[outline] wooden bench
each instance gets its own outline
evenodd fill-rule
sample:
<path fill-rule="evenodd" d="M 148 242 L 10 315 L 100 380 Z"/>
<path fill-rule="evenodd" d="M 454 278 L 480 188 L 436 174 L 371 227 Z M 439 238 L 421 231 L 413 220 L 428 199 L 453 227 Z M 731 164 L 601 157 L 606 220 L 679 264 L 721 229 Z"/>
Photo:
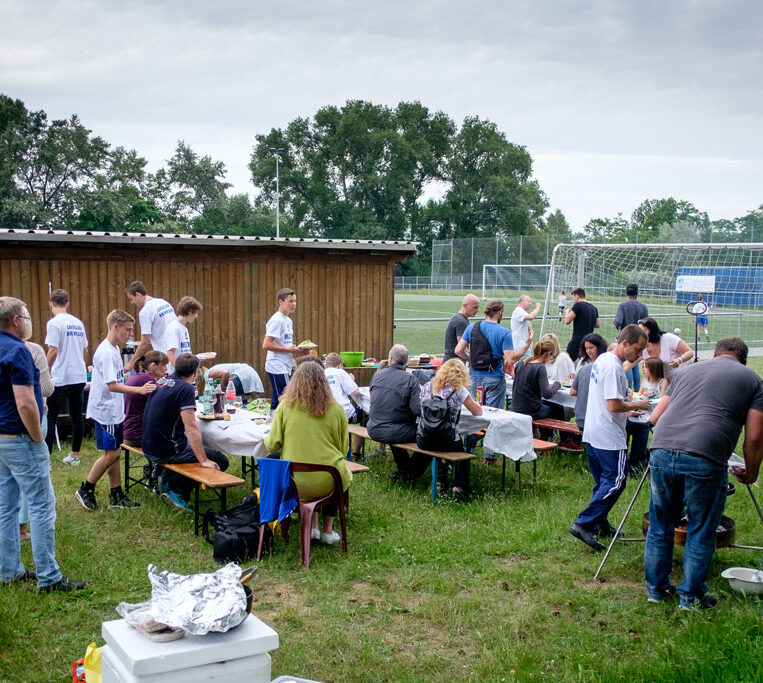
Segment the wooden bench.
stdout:
<path fill-rule="evenodd" d="M 194 533 L 198 536 L 202 526 L 200 511 L 200 503 L 199 488 L 212 491 L 220 502 L 221 510 L 225 510 L 227 506 L 227 489 L 246 483 L 245 480 L 225 472 L 205 467 L 198 463 L 166 463 L 161 466 L 167 469 L 182 475 L 200 484 L 200 486 L 194 488 L 194 502 L 193 506 L 194 516 Z M 209 540 L 205 529 L 204 537 Z"/>
<path fill-rule="evenodd" d="M 556 442 L 551 442 L 538 439 L 533 439 L 533 448 L 537 455 L 543 455 L 557 448 Z M 520 460 L 515 461 L 515 490 L 518 491 L 520 487 Z M 504 455 L 502 466 L 502 475 L 501 477 L 502 491 L 505 487 L 506 458 Z M 532 461 L 533 471 L 533 482 L 537 481 L 537 459 Z"/>
<path fill-rule="evenodd" d="M 370 471 L 370 468 L 357 462 L 353 461 L 347 461 L 347 465 L 349 470 L 352 474 L 362 473 Z"/>
<path fill-rule="evenodd" d="M 533 426 L 536 427 L 557 430 L 561 432 L 569 433 L 575 435 L 581 435 L 582 432 L 578 426 L 574 423 L 556 419 L 544 418 L 545 419 L 533 420 Z"/>
<path fill-rule="evenodd" d="M 144 467 L 148 465 L 148 461 L 145 458 L 142 448 L 128 445 L 122 442 L 121 447 L 123 452 L 124 460 L 124 486 L 125 494 L 128 494 L 131 487 L 135 485 L 148 485 L 148 479 Z M 132 476 L 130 471 L 137 467 L 141 467 L 141 475 L 138 479 Z M 138 457 L 131 462 L 131 454 Z M 145 460 L 145 463 L 141 463 L 140 460 Z"/>

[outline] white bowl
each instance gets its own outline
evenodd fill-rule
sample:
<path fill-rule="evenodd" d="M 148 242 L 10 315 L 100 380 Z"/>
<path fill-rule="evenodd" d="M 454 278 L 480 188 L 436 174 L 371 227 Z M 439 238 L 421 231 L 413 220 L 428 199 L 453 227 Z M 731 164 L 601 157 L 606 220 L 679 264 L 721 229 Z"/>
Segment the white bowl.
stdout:
<path fill-rule="evenodd" d="M 721 577 L 728 579 L 730 586 L 734 591 L 749 595 L 763 595 L 763 574 L 756 569 L 741 567 L 732 567 L 722 571 Z"/>

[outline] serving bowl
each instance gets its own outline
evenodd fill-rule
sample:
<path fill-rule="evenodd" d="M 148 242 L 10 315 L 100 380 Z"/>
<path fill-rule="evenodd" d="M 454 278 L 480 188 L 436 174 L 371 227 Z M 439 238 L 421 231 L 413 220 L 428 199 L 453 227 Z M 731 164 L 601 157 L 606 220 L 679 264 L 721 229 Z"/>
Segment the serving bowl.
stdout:
<path fill-rule="evenodd" d="M 721 576 L 729 581 L 730 587 L 735 591 L 747 595 L 763 595 L 763 573 L 756 569 L 741 567 L 732 567 L 722 571 Z"/>

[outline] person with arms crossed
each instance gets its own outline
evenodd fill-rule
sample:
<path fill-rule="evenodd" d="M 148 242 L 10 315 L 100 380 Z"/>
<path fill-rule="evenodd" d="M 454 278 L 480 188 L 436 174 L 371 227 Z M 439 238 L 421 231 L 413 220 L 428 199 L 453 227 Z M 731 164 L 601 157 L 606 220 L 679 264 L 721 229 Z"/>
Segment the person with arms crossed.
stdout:
<path fill-rule="evenodd" d="M 203 467 L 224 471 L 228 468 L 228 459 L 221 453 L 203 446 L 201 433 L 196 420 L 195 385 L 200 362 L 193 354 L 185 353 L 177 356 L 174 373 L 156 381 L 156 390 L 149 398 L 144 411 L 142 441 L 144 454 L 156 471 L 162 463 L 198 463 Z M 195 485 L 193 481 L 175 472 L 162 468 L 161 479 L 162 500 L 170 506 L 183 510 L 188 510 L 188 501 Z"/>
<path fill-rule="evenodd" d="M 136 280 L 129 284 L 125 289 L 128 300 L 138 309 L 141 335 L 141 340 L 130 361 L 124 367 L 125 374 L 132 371 L 135 360 L 143 355 L 149 348 L 166 353 L 167 351 L 165 336 L 169 324 L 175 319 L 173 306 L 163 299 L 149 295 L 145 286 L 142 282 Z"/>
<path fill-rule="evenodd" d="M 134 318 L 124 311 L 115 308 L 106 319 L 108 332 L 106 338 L 101 342 L 93 356 L 93 367 L 87 413 L 87 417 L 93 419 L 96 439 L 96 448 L 104 452 L 93 465 L 86 479 L 76 491 L 77 499 L 86 510 L 97 510 L 95 485 L 104 474 L 108 474 L 110 487 L 109 508 L 120 509 L 136 508 L 140 505 L 130 500 L 122 490 L 120 465 L 121 445 L 123 438 L 123 424 L 125 417 L 124 394 L 150 394 L 156 387 L 152 381 L 138 387 L 124 385 L 124 371 L 119 345 L 125 343 L 133 333 Z"/>
<path fill-rule="evenodd" d="M 714 359 L 689 366 L 674 377 L 652 414 L 651 421 L 655 426 L 650 449 L 650 487 L 649 524 L 644 555 L 645 576 L 649 602 L 658 602 L 678 592 L 680 609 L 711 608 L 718 602 L 707 590 L 706 580 L 716 543 L 716 531 L 724 509 L 727 492 L 727 466 L 743 427 L 745 431 L 743 446 L 744 466 L 732 466 L 732 472 L 741 483 L 752 484 L 757 480 L 763 453 L 763 383 L 758 375 L 746 367 L 748 347 L 740 337 L 727 337 L 716 342 Z M 684 505 L 688 516 L 685 550 L 683 554 L 684 578 L 676 588 L 670 581 L 675 526 L 679 525 Z"/>
<path fill-rule="evenodd" d="M 291 372 L 294 353 L 299 353 L 300 349 L 294 344 L 293 323 L 290 316 L 296 311 L 297 298 L 293 289 L 283 288 L 277 293 L 278 309 L 268 321 L 266 325 L 265 336 L 261 348 L 266 351 L 266 358 L 265 369 L 272 388 L 271 412 L 277 408 L 280 396 L 288 383 Z"/>
<path fill-rule="evenodd" d="M 592 333 L 594 329 L 600 327 L 599 313 L 595 306 L 585 300 L 585 290 L 582 288 L 575 288 L 571 293 L 574 301 L 573 305 L 565 314 L 565 324 L 573 323 L 573 332 L 572 337 L 567 347 L 567 353 L 574 362 L 578 357 L 580 347 L 583 337 Z"/>
<path fill-rule="evenodd" d="M 201 303 L 193 297 L 183 296 L 179 302 L 176 310 L 177 314 L 176 319 L 170 322 L 165 333 L 165 343 L 168 360 L 167 371 L 171 374 L 174 370 L 174 363 L 177 356 L 181 353 L 192 353 L 190 337 L 186 324 L 194 322 L 198 317 L 202 307 Z"/>
<path fill-rule="evenodd" d="M 469 325 L 464 332 L 461 340 L 456 347 L 455 354 L 466 360 L 467 346 L 469 351 L 472 396 L 476 396 L 477 387 L 482 385 L 484 392 L 484 403 L 490 407 L 505 408 L 506 387 L 505 374 L 514 363 L 522 358 L 530 347 L 534 333 L 531 326 L 529 335 L 522 347 L 515 349 L 510 331 L 501 325 L 504 308 L 503 301 L 496 299 L 488 301 L 484 310 L 485 320 Z M 490 465 L 498 463 L 494 451 L 483 450 L 485 463 Z"/>
<path fill-rule="evenodd" d="M 626 480 L 627 451 L 626 424 L 628 413 L 649 408 L 648 401 L 629 401 L 627 381 L 622 366 L 624 361 L 636 361 L 646 344 L 646 333 L 636 325 L 628 325 L 621 331 L 618 342 L 612 351 L 598 356 L 593 364 L 589 383 L 583 440 L 594 484 L 591 501 L 569 528 L 571 534 L 597 551 L 603 551 L 605 547 L 596 536 L 610 536 L 615 532 L 608 520 L 608 514 L 625 488 Z"/>
<path fill-rule="evenodd" d="M 645 304 L 638 300 L 638 284 L 629 284 L 626 288 L 627 301 L 619 303 L 617 309 L 614 320 L 614 326 L 619 331 L 628 324 L 638 324 L 638 321 L 648 316 L 648 310 Z M 638 363 L 629 368 L 625 368 L 629 386 L 637 393 L 640 389 L 640 371 Z"/>
<path fill-rule="evenodd" d="M 51 454 L 56 434 L 57 419 L 62 407 L 67 403 L 72 427 L 72 444 L 70 452 L 62 459 L 64 463 L 75 466 L 80 464 L 79 454 L 84 433 L 83 403 L 87 372 L 86 364 L 88 341 L 83 323 L 68 312 L 69 296 L 64 289 L 56 289 L 50 293 L 49 306 L 53 316 L 47 323 L 45 343 L 48 347 L 47 360 L 55 388 L 53 394 L 47 399 L 48 417 L 48 429 L 46 437 L 46 443 Z"/>
<path fill-rule="evenodd" d="M 531 322 L 536 318 L 540 310 L 540 303 L 536 303 L 534 310 L 530 313 L 528 312 L 532 303 L 531 298 L 527 295 L 523 295 L 519 298 L 517 306 L 512 314 L 510 323 L 512 340 L 514 347 L 518 348 L 524 346 L 532 328 Z M 530 347 L 522 358 L 530 357 L 531 352 Z"/>
<path fill-rule="evenodd" d="M 443 361 L 444 362 L 457 357 L 455 353 L 455 348 L 469 323 L 469 318 L 475 316 L 479 309 L 479 298 L 473 294 L 468 294 L 463 298 L 461 309 L 456 313 L 452 315 L 446 328 Z"/>
<path fill-rule="evenodd" d="M 62 575 L 55 556 L 55 538 L 56 500 L 50 476 L 50 456 L 43 439 L 41 420 L 43 408 L 39 374 L 31 355 L 21 339 L 31 324 L 31 317 L 24 302 L 12 297 L 0 297 L 0 570 L 3 585 L 17 581 L 36 582 L 40 592 L 78 590 L 85 587 L 86 583 L 72 580 Z M 32 535 L 31 544 L 36 573 L 25 570 L 21 559 L 18 515 L 21 493 L 25 494 L 28 504 Z"/>

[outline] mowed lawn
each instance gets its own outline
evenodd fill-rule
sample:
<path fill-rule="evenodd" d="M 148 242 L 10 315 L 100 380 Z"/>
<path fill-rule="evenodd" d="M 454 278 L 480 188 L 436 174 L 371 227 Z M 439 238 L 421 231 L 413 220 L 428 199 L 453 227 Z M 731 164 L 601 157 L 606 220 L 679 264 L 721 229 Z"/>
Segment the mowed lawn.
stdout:
<path fill-rule="evenodd" d="M 591 581 L 601 558 L 569 535 L 566 529 L 589 498 L 591 480 L 583 457 L 565 453 L 539 459 L 537 482 L 532 483 L 530 464 L 523 465 L 520 491 L 514 491 L 510 464 L 507 490 L 501 491 L 500 471 L 475 461 L 472 468 L 473 501 L 463 506 L 446 500 L 430 504 L 427 474 L 412 488 L 390 484 L 391 458 L 369 452 L 370 473 L 354 478 L 348 522 L 349 555 L 343 556 L 339 547 L 314 547 L 311 570 L 302 570 L 296 534 L 286 547 L 277 539 L 273 554 L 261 563 L 254 584 L 254 613 L 279 632 L 280 648 L 273 652 L 273 677 L 288 674 L 325 681 L 573 681 L 763 681 L 761 602 L 732 593 L 719 573 L 729 566 L 759 566 L 761 553 L 737 549 L 718 549 L 709 578 L 710 591 L 720 598 L 719 607 L 706 614 L 679 613 L 673 603 L 649 605 L 643 583 L 643 543 L 618 543 L 598 583 Z M 33 585 L 0 586 L 0 681 L 70 681 L 71 662 L 82 656 L 89 641 L 101 644 L 100 623 L 118 617 L 113 608 L 121 601 L 138 602 L 151 596 L 145 567 L 150 563 L 180 573 L 214 571 L 211 546 L 193 535 L 191 516 L 170 509 L 142 490 L 134 490 L 140 510 L 85 512 L 73 495 L 97 455 L 92 440 L 87 439 L 79 469 L 61 464 L 62 452 L 53 452 L 52 474 L 58 500 L 57 554 L 64 573 L 91 584 L 82 593 L 38 595 Z M 763 545 L 763 527 L 743 486 L 727 502 L 726 514 L 737 521 L 737 543 Z M 627 537 L 641 536 L 641 517 L 648 507 L 648 490 L 643 491 L 626 526 Z M 636 487 L 631 480 L 611 518 L 618 522 Z M 674 580 L 680 580 L 682 550 L 675 550 Z M 30 545 L 23 544 L 23 560 L 32 569 Z M 106 501 L 105 481 L 96 489 L 100 504 Z M 763 358 L 752 358 L 751 367 L 763 373 Z M 240 472 L 240 459 L 233 458 L 231 472 Z M 416 341 L 404 339 L 414 351 Z"/>
<path fill-rule="evenodd" d="M 407 294 L 398 293 L 395 297 L 395 342 L 406 344 L 412 354 L 429 353 L 442 353 L 447 319 L 460 308 L 462 296 Z M 742 333 L 743 339 L 759 342 L 757 346 L 763 346 L 763 311 L 741 311 L 723 309 L 723 315 L 712 315 L 709 320 L 710 344 L 700 337 L 699 350 L 711 350 L 718 338 Z M 694 321 L 683 306 L 647 300 L 650 315 L 655 317 L 664 331 L 672 332 L 677 328 L 681 331 L 679 335 L 693 347 L 694 341 Z M 558 311 L 556 297 L 549 305 L 550 318 L 546 319 L 544 331 L 556 333 L 564 349 L 571 338 L 572 325 L 566 325 L 554 315 Z M 597 331 L 609 341 L 614 341 L 616 331 L 612 322 L 617 306 L 617 301 L 594 302 L 602 317 L 601 328 Z M 511 314 L 516 306 L 517 296 L 502 296 L 505 306 L 503 325 L 508 328 Z M 528 292 L 534 301 L 543 302 L 544 292 Z M 406 318 L 445 318 L 438 321 L 399 321 Z M 542 309 L 534 327 L 537 336 L 540 332 Z M 568 296 L 568 307 L 573 303 Z M 480 309 L 480 316 L 484 307 L 484 301 Z"/>

